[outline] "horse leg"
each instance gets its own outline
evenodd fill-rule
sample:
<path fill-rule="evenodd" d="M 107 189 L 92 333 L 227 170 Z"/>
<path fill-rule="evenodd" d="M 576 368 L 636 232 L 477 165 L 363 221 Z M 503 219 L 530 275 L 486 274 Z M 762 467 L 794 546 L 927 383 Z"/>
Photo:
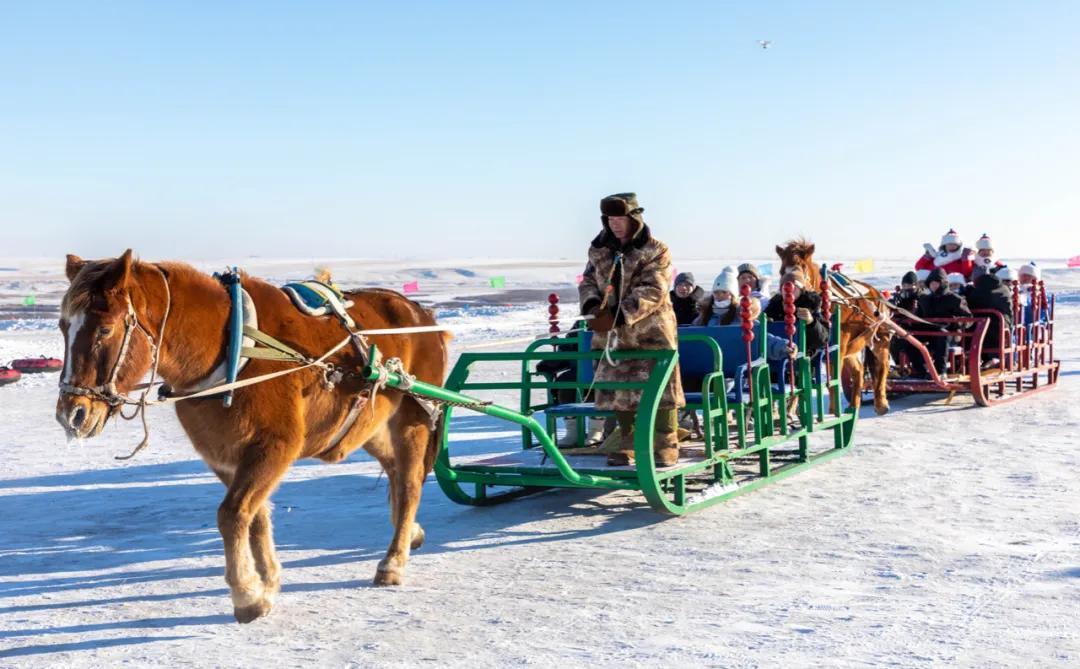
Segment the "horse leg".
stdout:
<path fill-rule="evenodd" d="M 400 486 L 398 482 L 398 476 L 393 444 L 388 427 L 373 435 L 363 447 L 367 452 L 378 460 L 387 476 L 389 491 L 390 521 L 392 527 L 397 528 L 400 505 L 399 496 Z M 415 550 L 420 548 L 424 541 L 425 533 L 419 523 L 414 521 L 410 538 L 410 549 Z"/>
<path fill-rule="evenodd" d="M 396 430 L 393 436 L 394 456 L 394 467 L 391 486 L 392 519 L 395 526 L 395 532 L 385 557 L 379 563 L 374 581 L 376 585 L 398 585 L 402 583 L 406 564 L 412 547 L 417 547 L 423 542 L 424 534 L 415 519 L 422 491 L 422 486 L 427 474 L 426 454 L 433 437 L 426 412 L 412 401 L 404 401 L 395 416 Z"/>
<path fill-rule="evenodd" d="M 862 354 L 860 350 L 858 354 L 849 356 L 843 360 L 843 372 L 847 379 L 850 392 L 849 402 L 856 412 L 860 409 L 864 382 L 864 376 L 865 372 L 863 363 L 861 359 Z"/>
<path fill-rule="evenodd" d="M 247 623 L 268 614 L 272 608 L 280 566 L 273 554 L 268 499 L 293 460 L 285 448 L 275 448 L 271 444 L 248 447 L 246 455 L 255 455 L 252 459 L 245 458 L 233 476 L 231 485 L 218 511 L 218 526 L 224 542 L 226 569 L 225 580 L 230 587 L 235 617 L 238 622 Z M 264 585 L 265 576 L 271 576 L 270 587 Z"/>
<path fill-rule="evenodd" d="M 249 532 L 249 547 L 263 585 L 263 597 L 271 608 L 280 589 L 280 579 L 281 565 L 277 557 L 273 539 L 273 533 L 271 521 L 272 504 L 267 500 L 259 508 L 253 517 Z"/>
<path fill-rule="evenodd" d="M 259 509 L 253 517 L 249 533 L 249 547 L 255 562 L 255 567 L 263 583 L 265 597 L 269 600 L 272 606 L 280 587 L 280 575 L 281 565 L 277 558 L 272 536 L 271 514 L 272 506 L 271 502 L 266 502 Z M 227 488 L 232 484 L 233 476 L 222 469 L 213 468 L 214 472 Z"/>
<path fill-rule="evenodd" d="M 888 341 L 882 345 L 877 345 L 868 349 L 871 376 L 874 384 L 874 404 L 877 415 L 886 415 L 890 408 L 887 396 L 887 385 L 890 356 L 890 346 Z"/>

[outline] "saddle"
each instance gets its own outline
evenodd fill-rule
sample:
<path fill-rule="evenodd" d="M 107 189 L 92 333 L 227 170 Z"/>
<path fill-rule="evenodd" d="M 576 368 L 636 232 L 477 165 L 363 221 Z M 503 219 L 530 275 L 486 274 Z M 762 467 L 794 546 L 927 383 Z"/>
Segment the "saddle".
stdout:
<path fill-rule="evenodd" d="M 830 271 L 828 275 L 830 280 L 830 286 L 834 292 L 843 297 L 851 299 L 855 299 L 867 297 L 870 293 L 869 288 L 867 285 L 852 279 L 846 275 L 838 271 Z"/>
<path fill-rule="evenodd" d="M 314 280 L 286 284 L 282 289 L 290 298 L 296 308 L 303 314 L 314 317 L 320 317 L 328 315 L 334 315 L 351 330 L 355 329 L 355 322 L 347 311 L 354 303 L 346 298 L 342 292 L 333 285 Z"/>

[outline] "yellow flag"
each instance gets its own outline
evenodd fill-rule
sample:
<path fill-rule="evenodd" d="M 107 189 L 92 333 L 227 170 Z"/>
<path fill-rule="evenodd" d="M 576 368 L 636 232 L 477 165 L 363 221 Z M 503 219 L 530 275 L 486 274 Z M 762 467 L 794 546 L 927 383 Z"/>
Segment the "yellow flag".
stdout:
<path fill-rule="evenodd" d="M 874 271 L 874 261 L 871 259 L 866 259 L 862 260 L 855 261 L 854 268 L 855 272 L 861 273 L 865 273 Z"/>

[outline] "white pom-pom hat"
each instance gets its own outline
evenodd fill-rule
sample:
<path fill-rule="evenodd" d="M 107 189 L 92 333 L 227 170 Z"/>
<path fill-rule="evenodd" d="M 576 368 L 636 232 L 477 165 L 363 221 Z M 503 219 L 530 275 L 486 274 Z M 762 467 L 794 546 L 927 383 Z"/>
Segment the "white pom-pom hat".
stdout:
<path fill-rule="evenodd" d="M 1014 269 L 1010 267 L 1004 267 L 996 273 L 997 277 L 1003 281 L 1016 281 L 1020 278 L 1018 272 Z"/>
<path fill-rule="evenodd" d="M 940 246 L 943 247 L 950 244 L 954 244 L 959 246 L 963 246 L 963 243 L 958 233 L 955 230 L 951 229 L 941 238 Z"/>
<path fill-rule="evenodd" d="M 731 293 L 733 297 L 739 294 L 739 288 L 737 279 L 738 273 L 736 268 L 732 266 L 725 266 L 713 282 L 712 290 L 715 292 L 721 290 Z"/>
<path fill-rule="evenodd" d="M 1041 280 L 1041 270 L 1034 261 L 1031 261 L 1020 268 L 1019 274 L 1032 276 L 1036 280 Z"/>
<path fill-rule="evenodd" d="M 966 284 L 966 279 L 963 274 L 954 272 L 948 274 L 947 278 L 947 282 L 951 285 L 956 284 Z"/>
<path fill-rule="evenodd" d="M 993 244 L 991 240 L 985 232 L 979 239 L 976 243 L 976 250 L 993 250 Z"/>
<path fill-rule="evenodd" d="M 916 273 L 918 281 L 925 282 L 928 277 L 931 271 L 927 269 L 918 269 Z"/>

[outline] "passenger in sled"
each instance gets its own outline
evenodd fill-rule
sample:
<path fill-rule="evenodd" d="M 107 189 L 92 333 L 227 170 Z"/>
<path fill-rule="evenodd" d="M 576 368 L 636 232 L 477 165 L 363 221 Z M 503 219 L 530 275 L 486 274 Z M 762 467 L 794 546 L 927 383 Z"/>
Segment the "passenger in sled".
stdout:
<path fill-rule="evenodd" d="M 805 322 L 807 355 L 812 355 L 829 344 L 829 321 L 822 312 L 822 296 L 807 285 L 803 272 L 797 268 L 788 271 L 781 280 L 781 287 L 790 280 L 794 287 L 793 293 L 796 318 Z M 765 312 L 768 319 L 775 322 L 784 322 L 784 303 L 782 293 L 778 292 L 771 297 Z"/>
<path fill-rule="evenodd" d="M 895 306 L 913 315 L 918 311 L 918 299 L 926 294 L 926 290 L 916 271 L 909 271 L 902 276 L 900 287 L 893 294 L 890 300 Z M 890 343 L 890 352 L 894 365 L 899 368 L 902 364 L 902 356 L 911 361 L 920 355 L 913 345 L 901 337 L 894 337 Z M 906 329 L 912 329 L 916 324 L 909 318 L 900 312 L 893 316 L 897 323 Z M 929 276 L 929 270 L 919 270 L 924 274 L 923 279 Z"/>
<path fill-rule="evenodd" d="M 1005 285 L 999 275 L 1005 273 L 1005 267 L 991 269 L 981 274 L 964 295 L 971 310 L 994 310 L 1002 315 L 1006 337 L 1011 337 L 1012 329 L 1014 324 L 1011 289 Z M 983 351 L 982 360 L 984 369 L 1000 365 L 1000 353 L 994 349 L 1001 349 L 1001 331 L 998 321 L 991 319 L 983 341 Z"/>
<path fill-rule="evenodd" d="M 947 280 L 951 291 L 958 295 L 965 295 L 968 285 L 963 275 L 958 273 L 953 272 L 953 273 L 948 274 Z"/>
<path fill-rule="evenodd" d="M 700 304 L 707 298 L 704 289 L 696 284 L 694 275 L 689 272 L 681 272 L 676 277 L 674 287 L 669 294 L 676 317 L 676 321 L 679 326 L 692 325 L 698 316 Z"/>
<path fill-rule="evenodd" d="M 974 252 L 969 248 L 964 248 L 962 240 L 955 230 L 950 229 L 942 238 L 937 250 L 929 243 L 924 245 L 925 253 L 916 263 L 915 270 L 924 269 L 930 271 L 940 268 L 947 274 L 955 272 L 964 276 L 965 280 L 969 280 L 974 269 Z"/>
<path fill-rule="evenodd" d="M 987 273 L 998 271 L 1006 265 L 996 259 L 992 241 L 985 232 L 980 239 L 976 243 L 976 254 L 973 260 L 973 271 L 970 278 L 973 283 L 981 276 Z"/>
<path fill-rule="evenodd" d="M 924 318 L 947 318 L 968 317 L 972 315 L 964 297 L 953 292 L 950 288 L 946 271 L 940 267 L 932 270 L 927 280 L 928 293 L 919 298 L 917 316 Z M 925 343 L 935 367 L 939 375 L 947 373 L 946 360 L 951 337 L 931 336 L 926 338 Z M 925 378 L 928 376 L 922 355 L 913 355 L 912 360 L 912 376 Z M 942 331 L 957 331 L 958 327 L 939 325 Z"/>
<path fill-rule="evenodd" d="M 768 277 L 762 276 L 757 266 L 752 263 L 747 262 L 739 265 L 737 269 L 738 286 L 740 290 L 743 285 L 750 285 L 751 297 L 759 301 L 762 309 L 767 309 L 770 297 L 770 282 Z"/>

